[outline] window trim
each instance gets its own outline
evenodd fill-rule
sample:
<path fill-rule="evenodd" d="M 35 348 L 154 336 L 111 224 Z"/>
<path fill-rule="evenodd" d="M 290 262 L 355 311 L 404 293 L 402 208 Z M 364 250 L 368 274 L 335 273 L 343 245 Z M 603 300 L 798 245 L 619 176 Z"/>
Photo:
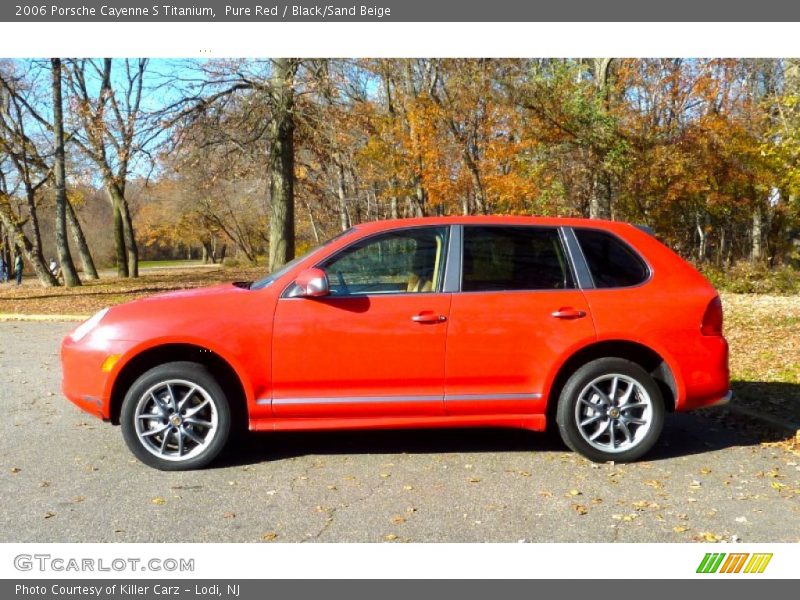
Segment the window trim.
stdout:
<path fill-rule="evenodd" d="M 588 272 L 592 282 L 592 287 L 586 289 L 603 290 L 627 290 L 641 287 L 649 283 L 653 276 L 654 271 L 648 260 L 626 240 L 614 232 L 608 230 L 600 227 L 583 226 L 579 227 L 570 227 L 573 236 L 580 252 L 580 256 Z M 582 230 L 602 233 L 613 238 L 629 251 L 644 267 L 646 271 L 646 276 L 641 282 L 631 285 L 603 287 L 598 287 L 594 282 L 594 278 L 589 267 L 588 261 L 585 257 L 582 246 L 577 237 L 577 231 L 584 231 Z"/>
<path fill-rule="evenodd" d="M 444 280 L 442 288 L 442 293 L 456 293 L 461 291 L 463 239 L 463 225 L 459 224 L 449 225 L 447 255 L 445 266 Z"/>
<path fill-rule="evenodd" d="M 560 227 L 570 261 L 575 272 L 575 277 L 579 290 L 595 289 L 595 286 L 593 278 L 581 246 L 572 227 Z"/>
<path fill-rule="evenodd" d="M 360 293 L 344 295 L 336 295 L 330 294 L 322 298 L 326 300 L 335 299 L 376 297 L 393 297 L 409 295 L 426 297 L 427 296 L 445 293 L 444 289 L 450 264 L 449 260 L 451 245 L 452 226 L 447 224 L 424 224 L 381 230 L 356 239 L 336 252 L 321 259 L 310 268 L 319 268 L 325 270 L 321 265 L 335 260 L 354 246 L 385 235 L 414 230 L 425 229 L 445 229 L 445 239 L 442 245 L 443 256 L 442 261 L 444 267 L 437 283 L 437 289 L 427 292 L 411 292 L 407 291 L 379 293 Z M 291 281 L 281 294 L 281 298 L 293 299 L 289 294 L 295 282 Z M 294 299 L 305 299 L 299 296 Z"/>
<path fill-rule="evenodd" d="M 547 293 L 572 291 L 582 289 L 581 284 L 577 277 L 570 252 L 562 231 L 563 227 L 555 225 L 538 225 L 492 223 L 480 224 L 468 223 L 461 226 L 459 261 L 459 273 L 458 292 L 468 294 L 505 293 Z M 521 289 L 497 290 L 463 290 L 463 259 L 465 232 L 468 227 L 481 228 L 502 228 L 554 230 L 561 245 L 563 254 L 573 285 L 565 288 Z"/>

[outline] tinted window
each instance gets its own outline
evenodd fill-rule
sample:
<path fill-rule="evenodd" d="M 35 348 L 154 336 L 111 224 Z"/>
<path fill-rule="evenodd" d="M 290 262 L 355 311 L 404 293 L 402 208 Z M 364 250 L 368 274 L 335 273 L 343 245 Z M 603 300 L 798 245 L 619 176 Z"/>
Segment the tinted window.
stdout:
<path fill-rule="evenodd" d="M 434 292 L 440 289 L 443 274 L 447 227 L 426 227 L 396 231 L 371 237 L 351 245 L 322 265 L 328 276 L 332 295 L 383 294 L 417 292 Z"/>
<path fill-rule="evenodd" d="M 561 289 L 574 287 L 557 229 L 549 228 L 485 226 L 468 226 L 464 228 L 462 291 L 522 290 Z"/>
<path fill-rule="evenodd" d="M 575 233 L 578 239 L 596 287 L 601 288 L 623 287 L 637 285 L 646 280 L 649 274 L 648 268 L 640 257 L 623 242 L 613 235 L 598 230 L 586 229 L 576 229 Z"/>

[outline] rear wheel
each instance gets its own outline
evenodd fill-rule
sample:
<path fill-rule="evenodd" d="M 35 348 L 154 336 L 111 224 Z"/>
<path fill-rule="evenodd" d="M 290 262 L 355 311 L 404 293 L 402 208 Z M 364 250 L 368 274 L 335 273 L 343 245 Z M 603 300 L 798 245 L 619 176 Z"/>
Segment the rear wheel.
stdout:
<path fill-rule="evenodd" d="M 122 405 L 121 424 L 124 439 L 129 448 L 139 460 L 152 467 L 163 470 L 187 470 L 201 468 L 213 461 L 226 444 L 230 432 L 231 418 L 227 397 L 220 385 L 203 365 L 191 362 L 172 362 L 153 368 L 138 378 L 128 391 Z"/>
<path fill-rule="evenodd" d="M 569 378 L 560 395 L 557 411 L 557 420 L 562 439 L 571 449 L 596 462 L 610 461 L 627 462 L 637 460 L 650 450 L 656 442 L 663 427 L 665 409 L 662 395 L 655 381 L 642 367 L 630 361 L 618 358 L 601 358 L 588 363 L 580 368 Z"/>

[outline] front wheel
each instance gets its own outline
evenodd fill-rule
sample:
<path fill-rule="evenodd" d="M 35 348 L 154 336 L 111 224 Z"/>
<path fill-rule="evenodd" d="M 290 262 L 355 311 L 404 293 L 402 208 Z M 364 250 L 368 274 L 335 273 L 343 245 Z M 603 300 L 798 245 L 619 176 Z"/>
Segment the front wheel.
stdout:
<path fill-rule="evenodd" d="M 153 368 L 138 378 L 128 391 L 122 405 L 121 424 L 124 440 L 135 456 L 145 464 L 161 470 L 187 470 L 205 467 L 217 456 L 227 442 L 231 426 L 231 416 L 227 397 L 217 381 L 203 365 L 191 362 L 172 362 Z"/>
<path fill-rule="evenodd" d="M 569 378 L 560 395 L 557 411 L 557 420 L 562 439 L 570 448 L 595 462 L 613 461 L 626 462 L 637 460 L 650 450 L 659 438 L 663 425 L 665 412 L 663 398 L 658 386 L 650 375 L 636 363 L 618 358 L 601 358 L 588 363 L 580 368 Z"/>

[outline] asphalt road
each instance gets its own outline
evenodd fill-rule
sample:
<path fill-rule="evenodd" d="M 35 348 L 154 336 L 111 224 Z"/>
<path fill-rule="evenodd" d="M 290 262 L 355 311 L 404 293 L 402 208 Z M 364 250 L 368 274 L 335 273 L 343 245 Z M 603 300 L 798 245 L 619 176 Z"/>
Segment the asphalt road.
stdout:
<path fill-rule="evenodd" d="M 214 468 L 199 472 L 163 473 L 139 464 L 125 448 L 119 429 L 80 412 L 59 394 L 58 342 L 73 324 L 0 322 L 0 463 L 0 542 L 90 542 L 289 541 L 374 542 L 583 541 L 670 542 L 702 540 L 758 542 L 773 541 L 800 542 L 800 457 L 764 443 L 773 439 L 770 433 L 725 413 L 674 415 L 669 418 L 660 444 L 646 462 L 628 465 L 595 465 L 573 454 L 547 435 L 505 430 L 478 430 L 264 434 L 245 439 Z"/>

